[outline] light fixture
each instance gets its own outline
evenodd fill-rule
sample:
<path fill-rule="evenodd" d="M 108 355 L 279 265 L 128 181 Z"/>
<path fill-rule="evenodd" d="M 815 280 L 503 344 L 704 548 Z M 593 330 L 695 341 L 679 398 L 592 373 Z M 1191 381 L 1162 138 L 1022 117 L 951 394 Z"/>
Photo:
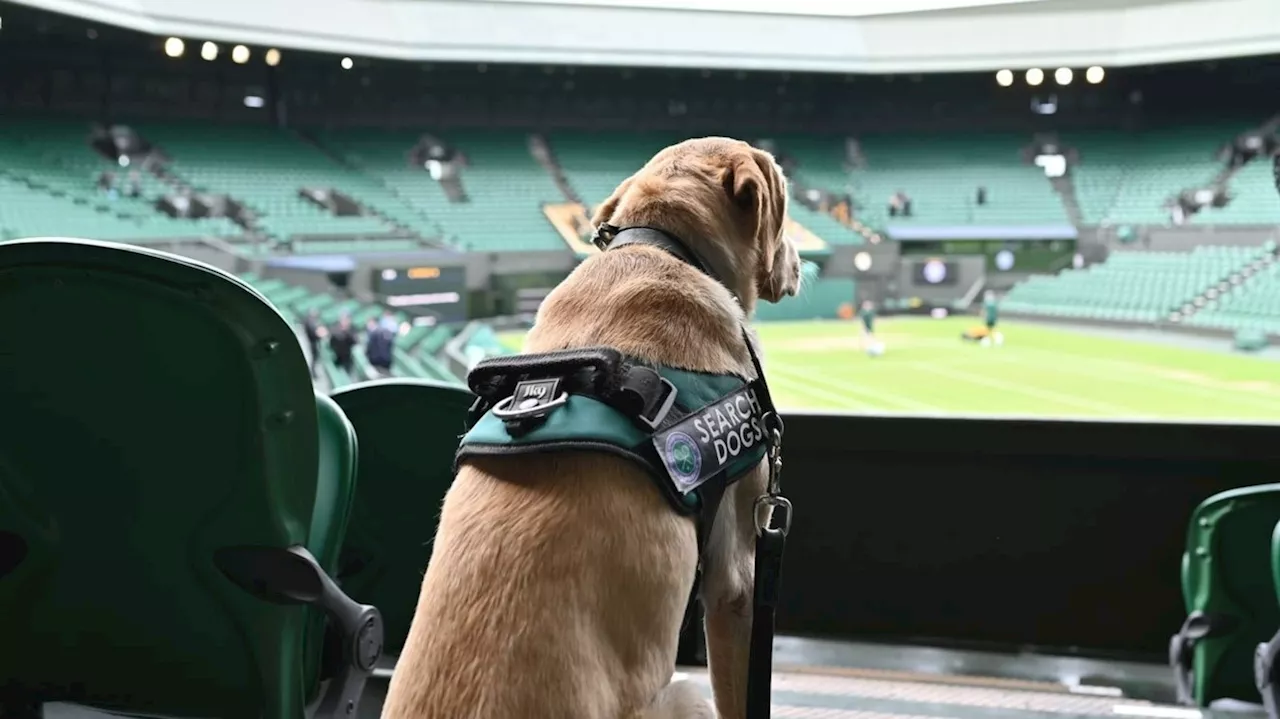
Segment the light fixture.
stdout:
<path fill-rule="evenodd" d="M 279 65 L 281 60 L 281 54 L 279 50 L 274 48 L 268 50 L 265 55 L 265 61 L 268 66 L 274 67 Z"/>
<path fill-rule="evenodd" d="M 248 62 L 251 54 L 249 48 L 243 45 L 236 45 L 233 49 L 231 55 L 232 60 L 237 64 L 244 64 Z"/>
<path fill-rule="evenodd" d="M 1014 81 L 1014 75 L 1012 71 L 1007 69 L 1001 69 L 996 74 L 996 83 L 1002 87 L 1008 87 L 1012 85 Z"/>
<path fill-rule="evenodd" d="M 1028 85 L 1034 86 L 1038 86 L 1044 81 L 1044 72 L 1038 68 L 1031 68 L 1025 72 L 1025 78 Z"/>
<path fill-rule="evenodd" d="M 1086 81 L 1091 84 L 1098 84 L 1102 82 L 1105 76 L 1105 70 L 1099 66 L 1092 66 L 1087 69 L 1086 74 Z"/>
<path fill-rule="evenodd" d="M 207 61 L 212 61 L 216 59 L 219 52 L 219 47 L 214 43 L 206 40 L 201 47 L 201 57 Z"/>
<path fill-rule="evenodd" d="M 353 68 L 354 64 L 353 60 L 349 57 L 344 57 L 341 61 L 341 67 L 345 70 L 349 70 Z"/>
<path fill-rule="evenodd" d="M 164 42 L 164 50 L 166 55 L 172 58 L 177 58 L 182 56 L 185 50 L 185 43 L 180 38 L 170 37 Z"/>
<path fill-rule="evenodd" d="M 245 107 L 256 109 L 264 107 L 265 102 L 263 97 L 254 95 L 246 95 L 243 101 Z"/>
<path fill-rule="evenodd" d="M 1073 71 L 1069 68 L 1063 67 L 1057 69 L 1054 74 L 1055 81 L 1060 85 L 1068 85 L 1072 82 L 1073 76 Z"/>

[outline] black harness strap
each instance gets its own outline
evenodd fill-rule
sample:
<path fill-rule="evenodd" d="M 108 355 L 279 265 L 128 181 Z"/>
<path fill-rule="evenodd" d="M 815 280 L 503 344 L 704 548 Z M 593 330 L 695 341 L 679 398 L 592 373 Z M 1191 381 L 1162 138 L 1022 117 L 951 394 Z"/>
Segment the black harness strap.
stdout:
<path fill-rule="evenodd" d="M 792 516 L 791 504 L 781 493 L 781 445 L 784 426 L 773 402 L 758 355 L 748 332 L 744 326 L 743 335 L 757 378 L 755 384 L 764 416 L 768 443 L 769 478 L 766 493 L 757 498 L 754 506 L 757 529 L 752 625 L 750 643 L 746 709 L 746 719 L 768 719 L 771 714 L 772 653 L 775 628 L 775 616 L 785 540 L 790 528 Z M 602 250 L 620 248 L 634 243 L 658 247 L 724 284 L 710 269 L 708 265 L 678 239 L 662 230 L 648 227 L 620 228 L 603 223 L 592 241 Z M 717 494 L 704 497 L 699 536 L 699 554 L 703 548 L 704 534 L 709 533 L 726 486 L 724 481 L 706 482 L 702 487 Z"/>

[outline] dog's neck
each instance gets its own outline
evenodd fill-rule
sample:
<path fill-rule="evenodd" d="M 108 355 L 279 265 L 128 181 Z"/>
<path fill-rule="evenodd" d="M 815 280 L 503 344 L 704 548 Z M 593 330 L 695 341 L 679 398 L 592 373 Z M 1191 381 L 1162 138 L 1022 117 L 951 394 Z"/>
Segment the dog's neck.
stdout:
<path fill-rule="evenodd" d="M 646 225 L 631 225 L 619 227 L 605 223 L 597 231 L 595 243 L 603 249 L 618 249 L 631 245 L 646 245 L 661 249 L 671 256 L 700 271 L 726 288 L 743 309 L 744 314 L 748 314 L 755 301 L 754 284 L 748 279 L 740 278 L 741 273 L 736 265 L 722 250 L 718 243 L 705 241 L 691 242 L 681 235 L 661 227 Z"/>

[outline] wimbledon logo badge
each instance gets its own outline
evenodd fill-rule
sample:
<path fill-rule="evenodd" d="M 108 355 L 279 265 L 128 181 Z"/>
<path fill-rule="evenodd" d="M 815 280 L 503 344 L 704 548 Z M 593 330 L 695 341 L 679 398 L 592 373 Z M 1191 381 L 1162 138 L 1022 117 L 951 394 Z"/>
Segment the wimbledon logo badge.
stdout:
<path fill-rule="evenodd" d="M 666 438 L 666 464 L 677 482 L 683 484 L 689 484 L 696 481 L 700 473 L 702 461 L 701 453 L 693 439 L 688 435 L 682 432 L 673 432 Z"/>

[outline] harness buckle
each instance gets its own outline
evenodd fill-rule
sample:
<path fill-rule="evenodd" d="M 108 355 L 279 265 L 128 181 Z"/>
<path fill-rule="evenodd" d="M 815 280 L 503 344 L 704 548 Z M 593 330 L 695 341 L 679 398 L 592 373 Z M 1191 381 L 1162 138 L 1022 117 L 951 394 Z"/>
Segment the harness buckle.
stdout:
<path fill-rule="evenodd" d="M 664 377 L 659 377 L 661 383 L 666 389 L 665 395 L 651 417 L 646 417 L 642 411 L 635 418 L 652 431 L 656 431 L 673 408 L 678 391 L 674 385 Z"/>

